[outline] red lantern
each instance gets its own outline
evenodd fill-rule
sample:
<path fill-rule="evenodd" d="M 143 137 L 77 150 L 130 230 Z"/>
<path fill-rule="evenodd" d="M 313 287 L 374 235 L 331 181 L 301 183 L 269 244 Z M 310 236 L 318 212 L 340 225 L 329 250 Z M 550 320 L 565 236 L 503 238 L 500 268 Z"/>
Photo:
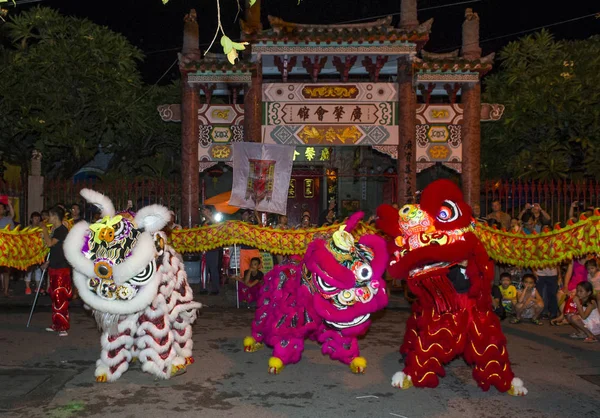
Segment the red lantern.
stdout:
<path fill-rule="evenodd" d="M 223 175 L 224 172 L 222 168 L 217 165 L 216 165 L 207 170 L 207 172 L 208 176 L 212 178 L 213 183 L 214 187 L 218 181 L 218 178 Z"/>

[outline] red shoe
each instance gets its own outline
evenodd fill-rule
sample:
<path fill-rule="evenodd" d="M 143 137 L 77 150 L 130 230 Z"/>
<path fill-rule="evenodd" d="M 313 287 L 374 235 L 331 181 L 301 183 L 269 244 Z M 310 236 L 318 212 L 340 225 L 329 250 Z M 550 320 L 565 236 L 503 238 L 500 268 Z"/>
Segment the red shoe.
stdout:
<path fill-rule="evenodd" d="M 31 288 L 26 288 L 25 293 L 26 295 L 30 295 L 32 292 Z"/>

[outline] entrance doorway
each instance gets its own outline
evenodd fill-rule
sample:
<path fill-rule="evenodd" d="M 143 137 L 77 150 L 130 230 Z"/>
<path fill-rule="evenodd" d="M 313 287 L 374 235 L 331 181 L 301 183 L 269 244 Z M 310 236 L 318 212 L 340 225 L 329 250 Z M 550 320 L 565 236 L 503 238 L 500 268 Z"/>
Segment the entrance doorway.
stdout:
<path fill-rule="evenodd" d="M 288 223 L 291 227 L 295 227 L 301 223 L 302 215 L 305 212 L 309 212 L 312 225 L 318 223 L 320 206 L 321 192 L 322 171 L 318 171 L 309 169 L 295 169 L 292 172 L 288 197 L 287 211 L 288 219 Z"/>

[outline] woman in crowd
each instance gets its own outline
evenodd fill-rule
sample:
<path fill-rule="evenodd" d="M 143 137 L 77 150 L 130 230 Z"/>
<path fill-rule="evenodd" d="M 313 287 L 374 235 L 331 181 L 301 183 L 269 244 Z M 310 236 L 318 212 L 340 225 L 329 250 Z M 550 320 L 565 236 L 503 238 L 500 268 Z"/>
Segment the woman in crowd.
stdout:
<path fill-rule="evenodd" d="M 587 270 L 585 265 L 588 258 L 588 256 L 577 259 L 573 258 L 569 265 L 566 272 L 562 289 L 558 289 L 557 297 L 559 305 L 560 315 L 556 318 L 550 321 L 550 325 L 567 325 L 568 323 L 565 317 L 564 312 L 565 306 L 569 298 L 575 297 L 576 289 L 578 284 L 587 281 Z"/>
<path fill-rule="evenodd" d="M 590 282 L 585 281 L 578 284 L 576 290 L 576 295 L 573 300 L 577 309 L 576 313 L 567 315 L 568 323 L 575 328 L 576 332 L 570 335 L 571 338 L 578 339 L 583 339 L 587 343 L 593 343 L 598 341 L 595 335 L 600 334 L 600 314 L 597 302 L 593 294 L 593 288 Z"/>
<path fill-rule="evenodd" d="M 550 216 L 547 212 L 542 209 L 539 203 L 535 203 L 532 205 L 527 203 L 524 208 L 520 213 L 518 217 L 525 223 L 529 221 L 536 233 L 541 233 L 544 226 L 551 226 L 551 220 Z"/>

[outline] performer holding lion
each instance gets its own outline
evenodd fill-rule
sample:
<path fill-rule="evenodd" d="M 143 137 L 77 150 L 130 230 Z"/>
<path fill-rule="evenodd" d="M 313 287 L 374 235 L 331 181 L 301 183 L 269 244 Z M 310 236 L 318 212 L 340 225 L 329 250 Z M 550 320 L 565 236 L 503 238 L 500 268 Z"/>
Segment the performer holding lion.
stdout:
<path fill-rule="evenodd" d="M 400 351 L 404 357 L 405 369 L 392 377 L 392 385 L 404 389 L 412 387 L 436 387 L 439 382 L 438 376 L 445 376 L 444 365 L 460 355 L 473 367 L 473 378 L 485 392 L 493 385 L 500 391 L 517 396 L 528 394 L 522 381 L 514 376 L 509 362 L 506 342 L 497 317 L 492 311 L 491 288 L 493 277 L 493 263 L 475 234 L 471 209 L 463 199 L 460 189 L 449 180 L 438 180 L 423 190 L 420 204 L 408 204 L 399 209 L 384 204 L 378 208 L 377 227 L 393 238 L 388 243 L 388 249 L 392 255 L 388 272 L 395 278 L 407 279 L 409 290 L 418 297 L 412 308 L 412 314 L 407 323 L 405 336 Z"/>

